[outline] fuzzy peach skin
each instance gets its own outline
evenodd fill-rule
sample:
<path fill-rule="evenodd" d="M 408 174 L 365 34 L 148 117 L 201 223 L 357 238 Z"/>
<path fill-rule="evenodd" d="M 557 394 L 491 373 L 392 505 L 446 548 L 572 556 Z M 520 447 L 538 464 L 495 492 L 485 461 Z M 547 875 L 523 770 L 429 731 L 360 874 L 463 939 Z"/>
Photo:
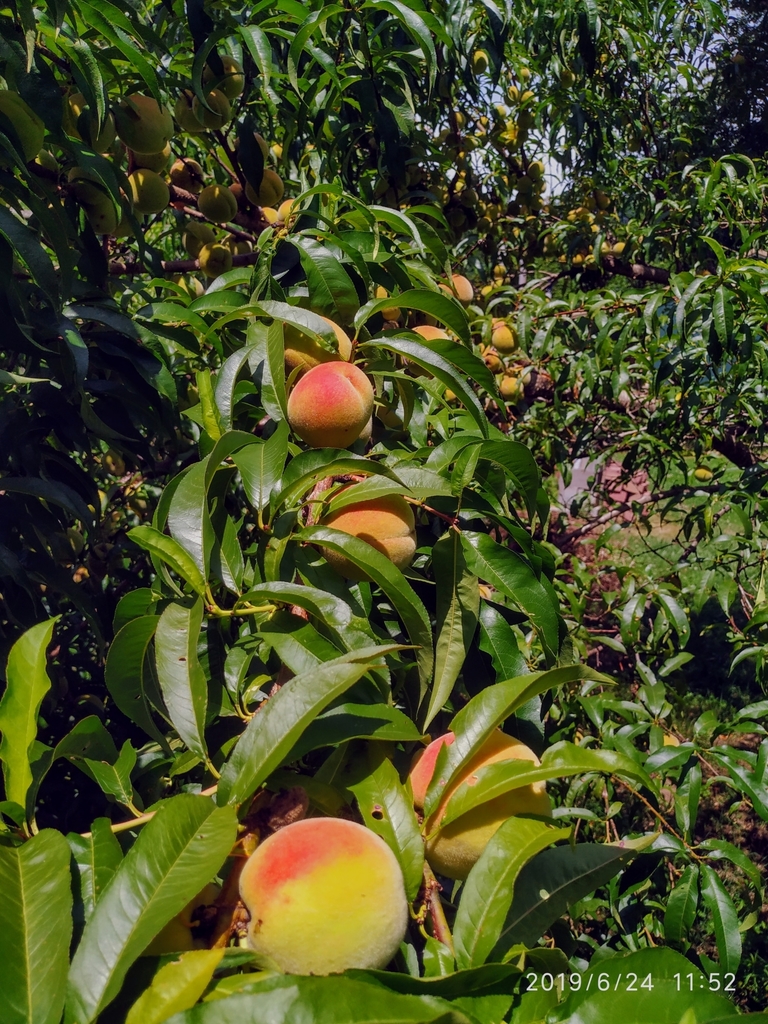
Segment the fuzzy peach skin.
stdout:
<path fill-rule="evenodd" d="M 292 390 L 288 399 L 287 414 L 291 429 L 310 446 L 315 448 L 328 447 L 347 448 L 357 439 L 367 424 L 373 412 L 374 394 L 370 381 L 360 369 L 348 362 L 333 361 L 315 366 L 300 378 Z"/>
<path fill-rule="evenodd" d="M 465 879 L 493 835 L 504 821 L 517 814 L 534 814 L 547 816 L 552 812 L 544 781 L 518 788 L 477 806 L 449 824 L 426 843 L 426 853 L 429 863 L 436 872 L 452 879 Z M 475 771 L 487 765 L 510 759 L 528 760 L 538 765 L 539 760 L 532 750 L 517 740 L 497 730 L 486 741 L 467 766 L 465 772 L 448 790 L 432 819 L 434 824 L 442 818 L 449 798 L 462 783 L 473 784 Z M 415 806 L 422 811 L 427 789 L 432 778 L 438 753 L 444 744 L 452 744 L 455 736 L 449 732 L 430 743 L 414 762 L 410 776 Z"/>
<path fill-rule="evenodd" d="M 308 369 L 321 363 L 343 360 L 348 361 L 352 352 L 352 343 L 349 337 L 343 329 L 328 318 L 322 317 L 332 328 L 338 341 L 338 353 L 334 353 L 324 348 L 292 325 L 286 324 L 284 328 L 284 352 L 286 369 L 290 371 L 297 367 Z"/>
<path fill-rule="evenodd" d="M 322 524 L 355 536 L 369 544 L 387 557 L 396 567 L 403 569 L 410 565 L 416 551 L 415 520 L 411 507 L 400 495 L 386 495 L 378 498 L 347 505 L 322 519 Z M 322 552 L 327 561 L 342 575 L 352 580 L 361 581 L 369 578 L 365 572 L 341 554 L 323 547 Z"/>
<path fill-rule="evenodd" d="M 287 973 L 326 975 L 354 968 L 384 968 L 396 953 L 407 926 L 408 906 L 402 873 L 395 855 L 379 836 L 356 822 L 334 818 L 314 818 L 292 823 L 267 838 L 249 858 L 240 877 L 240 895 L 250 915 L 248 944 Z"/>

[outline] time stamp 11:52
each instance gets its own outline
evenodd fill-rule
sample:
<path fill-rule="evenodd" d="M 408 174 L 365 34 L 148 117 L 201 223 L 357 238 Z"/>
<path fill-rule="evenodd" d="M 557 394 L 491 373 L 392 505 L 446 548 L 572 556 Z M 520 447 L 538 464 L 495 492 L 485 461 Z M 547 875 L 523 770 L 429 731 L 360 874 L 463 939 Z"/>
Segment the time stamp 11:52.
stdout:
<path fill-rule="evenodd" d="M 655 985 L 652 973 L 642 976 L 630 972 L 613 976 L 604 972 L 583 975 L 577 972 L 569 974 L 563 973 L 556 974 L 544 973 L 526 973 L 527 991 L 552 991 L 556 986 L 558 990 L 587 991 L 653 991 Z M 708 975 L 692 972 L 684 974 L 677 973 L 667 978 L 655 980 L 659 982 L 673 983 L 676 991 L 704 991 L 732 993 L 736 991 L 735 985 L 736 975 L 732 973 L 717 974 L 712 972 Z"/>

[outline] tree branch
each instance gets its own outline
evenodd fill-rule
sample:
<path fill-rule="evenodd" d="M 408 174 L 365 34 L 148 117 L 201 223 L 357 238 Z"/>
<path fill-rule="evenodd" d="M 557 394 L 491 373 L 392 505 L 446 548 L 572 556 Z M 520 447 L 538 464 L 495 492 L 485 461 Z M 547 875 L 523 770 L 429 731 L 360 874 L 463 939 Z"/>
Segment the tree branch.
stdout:
<path fill-rule="evenodd" d="M 180 260 L 160 261 L 163 274 L 174 274 L 201 271 L 199 260 L 193 259 Z M 145 272 L 146 268 L 143 261 L 126 262 L 117 260 L 112 260 L 109 265 L 109 273 L 114 276 L 128 276 Z M 259 252 L 233 255 L 232 266 L 237 267 L 254 265 L 259 259 Z"/>
<path fill-rule="evenodd" d="M 608 273 L 624 276 L 630 279 L 665 285 L 669 284 L 671 272 L 663 268 L 634 263 L 627 263 L 610 254 L 601 256 L 601 265 L 603 270 Z"/>

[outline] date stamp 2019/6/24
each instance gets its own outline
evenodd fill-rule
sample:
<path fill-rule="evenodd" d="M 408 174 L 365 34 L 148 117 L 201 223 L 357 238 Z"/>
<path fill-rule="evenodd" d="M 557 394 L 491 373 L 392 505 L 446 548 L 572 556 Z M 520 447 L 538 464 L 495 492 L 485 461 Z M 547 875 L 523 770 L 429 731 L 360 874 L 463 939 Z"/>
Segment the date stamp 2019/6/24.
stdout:
<path fill-rule="evenodd" d="M 589 972 L 583 975 L 578 972 L 553 974 L 548 972 L 539 973 L 529 971 L 524 975 L 527 983 L 526 991 L 551 991 L 556 988 L 563 994 L 580 991 L 621 992 L 653 991 L 662 981 L 675 991 L 682 992 L 704 991 L 734 993 L 736 976 L 732 973 L 706 975 L 692 972 L 683 974 L 679 973 L 655 980 L 652 974 L 640 975 L 630 972 L 613 975 L 607 973 Z"/>

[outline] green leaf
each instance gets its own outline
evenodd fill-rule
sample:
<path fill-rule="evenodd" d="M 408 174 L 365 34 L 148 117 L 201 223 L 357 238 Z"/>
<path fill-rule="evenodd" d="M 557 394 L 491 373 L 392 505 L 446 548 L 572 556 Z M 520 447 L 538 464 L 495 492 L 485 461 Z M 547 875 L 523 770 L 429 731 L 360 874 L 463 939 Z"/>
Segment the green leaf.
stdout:
<path fill-rule="evenodd" d="M 602 959 L 582 974 L 580 987 L 547 1016 L 547 1024 L 615 1024 L 619 1021 L 635 1024 L 679 1024 L 690 1021 L 687 1011 L 693 1011 L 695 1021 L 705 1023 L 730 1015 L 734 1008 L 727 997 L 708 992 L 709 980 L 688 959 L 672 950 L 659 947 Z M 688 980 L 689 973 L 693 975 L 692 984 Z"/>
<path fill-rule="evenodd" d="M 495 798 L 511 790 L 543 781 L 594 772 L 623 776 L 652 788 L 651 780 L 633 760 L 618 752 L 577 746 L 564 740 L 544 751 L 540 765 L 536 766 L 529 761 L 517 760 L 500 761 L 477 769 L 472 776 L 472 783 L 462 782 L 453 793 L 440 820 L 441 828 L 479 804 Z"/>
<path fill-rule="evenodd" d="M 425 687 L 431 677 L 433 665 L 432 633 L 426 609 L 400 570 L 382 553 L 363 540 L 338 530 L 323 526 L 312 526 L 299 531 L 296 536 L 298 540 L 327 547 L 342 554 L 359 567 L 384 591 L 402 620 L 411 641 L 417 648 L 416 658 L 422 683 Z"/>
<path fill-rule="evenodd" d="M 195 1005 L 206 989 L 225 952 L 223 948 L 186 951 L 180 954 L 178 958 L 164 965 L 155 975 L 149 988 L 144 991 L 128 1012 L 125 1024 L 161 1024 L 174 1014 L 190 1008 Z"/>
<path fill-rule="evenodd" d="M 396 0 L 367 0 L 362 9 L 371 8 L 388 11 L 400 20 L 414 41 L 422 50 L 427 66 L 430 92 L 434 87 L 437 70 L 437 58 L 431 32 L 427 25 L 411 6 Z"/>
<path fill-rule="evenodd" d="M 153 818 L 146 824 L 105 890 L 85 928 L 70 969 L 66 1019 L 67 1024 L 90 1024 L 118 993 L 129 968 L 163 927 L 187 905 L 217 873 L 229 853 L 236 836 L 237 820 L 231 807 L 217 807 L 209 798 L 182 793 L 156 806 Z"/>
<path fill-rule="evenodd" d="M 483 964 L 498 941 L 513 899 L 516 881 L 523 866 L 535 855 L 555 842 L 568 838 L 570 828 L 555 828 L 546 823 L 522 818 L 509 818 L 494 834 L 471 870 L 462 889 L 460 902 L 453 929 L 454 942 L 458 968 L 471 968 Z"/>
<path fill-rule="evenodd" d="M 343 325 L 351 322 L 360 304 L 356 290 L 342 263 L 324 246 L 315 240 L 305 236 L 294 236 L 293 243 L 298 250 L 301 264 L 306 276 L 310 302 L 313 310 L 328 317 L 335 322 Z"/>
<path fill-rule="evenodd" d="M 704 904 L 712 914 L 721 971 L 737 973 L 742 953 L 742 942 L 738 915 L 732 899 L 723 884 L 717 872 L 706 864 L 701 864 L 700 869 L 700 881 L 701 897 Z"/>
<path fill-rule="evenodd" d="M 77 870 L 75 889 L 82 908 L 85 921 L 89 919 L 96 905 L 123 858 L 122 850 L 108 818 L 98 818 L 92 824 L 90 834 L 85 836 L 74 833 L 68 834 L 67 839 Z"/>
<path fill-rule="evenodd" d="M 403 873 L 408 901 L 414 901 L 422 885 L 424 857 L 424 845 L 414 810 L 412 798 L 400 781 L 397 771 L 391 761 L 384 759 L 366 778 L 349 786 L 354 794 L 366 825 L 385 840 L 397 857 Z"/>
<path fill-rule="evenodd" d="M 508 598 L 528 616 L 537 633 L 549 661 L 553 661 L 559 651 L 561 621 L 557 605 L 528 562 L 515 552 L 499 544 L 486 534 L 464 531 L 461 535 L 468 567 L 479 577 Z"/>
<path fill-rule="evenodd" d="M 6 669 L 7 686 L 0 702 L 0 731 L 2 735 L 0 746 L 6 799 L 26 808 L 27 794 L 32 784 L 32 773 L 30 765 L 30 751 L 37 734 L 38 715 L 41 704 L 51 685 L 47 670 L 46 652 L 51 640 L 57 617 L 31 627 L 14 644 L 10 652 Z"/>
<path fill-rule="evenodd" d="M 219 782 L 217 798 L 221 805 L 243 803 L 277 769 L 308 726 L 326 706 L 361 678 L 388 653 L 398 649 L 397 644 L 355 651 L 323 664 L 293 678 L 263 704 L 249 722 L 224 768 Z"/>
<path fill-rule="evenodd" d="M 207 681 L 198 657 L 197 650 L 204 610 L 202 599 L 198 598 L 194 603 L 171 602 L 166 606 L 157 624 L 155 636 L 155 657 L 159 682 L 169 716 L 178 734 L 190 750 L 203 759 L 208 759 L 204 733 L 208 699 Z"/>
<path fill-rule="evenodd" d="M 508 949 L 520 943 L 529 947 L 534 945 L 555 920 L 567 912 L 569 906 L 591 893 L 615 876 L 640 852 L 652 843 L 656 836 L 646 836 L 635 840 L 624 840 L 615 844 L 580 844 L 543 851 L 531 860 L 520 873 L 512 904 L 503 927 L 500 939 L 491 955 L 494 959 L 501 958 Z"/>
<path fill-rule="evenodd" d="M 213 531 L 208 510 L 208 458 L 192 466 L 184 472 L 173 494 L 168 511 L 168 526 L 172 537 L 192 557 L 201 576 L 207 579 L 213 540 Z"/>
<path fill-rule="evenodd" d="M 456 300 L 440 292 L 423 289 L 413 289 L 400 293 L 395 296 L 398 307 L 428 313 L 447 326 L 465 343 L 469 344 L 471 338 L 467 314 Z M 356 314 L 354 324 L 357 331 L 373 315 L 393 304 L 393 297 L 368 301 Z M 397 212 L 390 210 L 386 212 L 393 214 Z M 376 344 L 384 340 L 377 339 Z"/>
<path fill-rule="evenodd" d="M 488 436 L 489 430 L 488 420 L 482 405 L 462 372 L 433 348 L 425 344 L 409 340 L 385 336 L 360 346 L 358 351 L 365 352 L 369 349 L 378 348 L 388 349 L 404 357 L 425 369 L 445 387 L 451 389 L 461 400 L 484 436 Z"/>
<path fill-rule="evenodd" d="M 0 1018 L 4 1024 L 59 1024 L 64 1004 L 72 925 L 72 900 L 69 869 L 70 851 L 64 836 L 53 830 L 45 829 L 18 847 L 0 846 L 0 889 L 3 895 L 2 926 L 0 930 L 0 959 L 3 965 L 3 981 L 0 987 Z"/>
<path fill-rule="evenodd" d="M 130 740 L 126 740 L 117 759 L 113 764 L 84 757 L 84 763 L 104 793 L 111 796 L 120 803 L 131 806 L 133 801 L 133 789 L 130 777 L 137 761 L 137 752 L 133 749 Z"/>
<path fill-rule="evenodd" d="M 159 615 L 141 615 L 126 623 L 116 635 L 109 649 L 105 666 L 105 684 L 117 707 L 132 721 L 158 742 L 162 742 L 161 734 L 153 720 L 144 684 L 144 669 L 148 649 L 158 624 Z"/>
<path fill-rule="evenodd" d="M 678 947 L 687 945 L 688 935 L 695 919 L 699 900 L 699 870 L 696 864 L 689 864 L 684 870 L 677 882 L 668 899 L 664 919 L 664 934 L 667 942 Z"/>
<path fill-rule="evenodd" d="M 479 614 L 480 628 L 479 648 L 491 657 L 493 670 L 497 679 L 505 679 L 520 676 L 526 672 L 527 666 L 515 632 L 499 610 L 488 602 L 482 601 Z"/>
<path fill-rule="evenodd" d="M 396 708 L 382 704 L 363 704 L 343 703 L 321 714 L 310 724 L 286 759 L 287 764 L 299 760 L 312 750 L 326 746 L 334 746 L 353 739 L 370 739 L 393 742 L 417 742 L 422 738 L 419 730 L 407 715 Z"/>
<path fill-rule="evenodd" d="M 280 482 L 288 451 L 288 443 L 289 429 L 286 421 L 282 420 L 267 440 L 263 443 L 251 445 L 232 454 L 232 458 L 239 471 L 248 500 L 257 511 L 261 511 L 269 502 L 271 491 Z"/>
<path fill-rule="evenodd" d="M 461 671 L 477 626 L 479 605 L 479 590 L 477 578 L 468 570 L 459 534 L 449 529 L 432 548 L 432 560 L 436 590 L 436 642 L 434 680 L 423 724 L 425 730 L 446 702 Z"/>
<path fill-rule="evenodd" d="M 191 585 L 194 591 L 202 596 L 205 592 L 205 580 L 194 560 L 178 542 L 149 525 L 143 525 L 132 528 L 127 534 L 130 539 L 166 564 Z"/>
<path fill-rule="evenodd" d="M 456 738 L 452 745 L 444 744 L 438 756 L 432 781 L 425 798 L 425 814 L 427 818 L 436 809 L 443 792 L 456 778 L 465 762 L 476 753 L 491 733 L 520 707 L 537 695 L 566 684 L 587 679 L 612 684 L 609 678 L 584 666 L 568 666 L 543 672 L 533 673 L 501 682 L 485 689 L 471 699 L 454 718 L 450 726 Z"/>
<path fill-rule="evenodd" d="M 289 1024 L 303 1022 L 314 1024 L 430 1024 L 434 1021 L 443 1024 L 471 1024 L 466 1016 L 452 1007 L 450 1003 L 434 996 L 410 995 L 388 991 L 380 986 L 344 976 L 326 977 L 288 976 L 254 979 L 248 992 L 240 992 L 227 998 L 201 1004 L 169 1019 L 168 1024 Z"/>

